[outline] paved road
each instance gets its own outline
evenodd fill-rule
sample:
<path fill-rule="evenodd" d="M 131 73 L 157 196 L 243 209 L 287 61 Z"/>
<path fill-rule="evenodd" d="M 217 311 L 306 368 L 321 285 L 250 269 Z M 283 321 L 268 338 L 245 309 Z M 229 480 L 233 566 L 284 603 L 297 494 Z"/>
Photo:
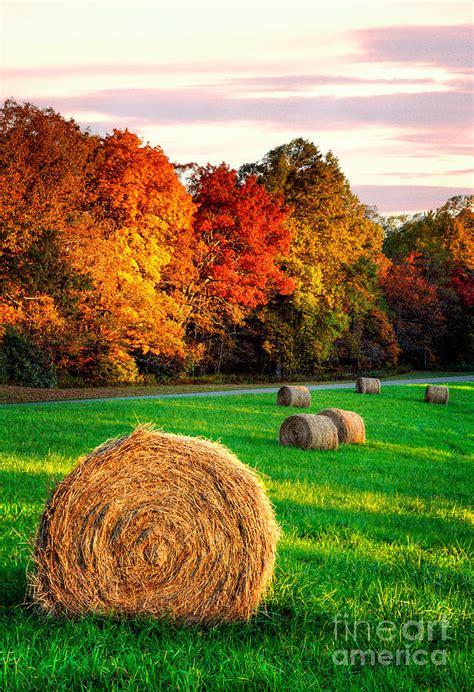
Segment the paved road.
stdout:
<path fill-rule="evenodd" d="M 276 393 L 280 387 L 267 387 L 229 390 L 166 394 L 148 395 L 124 397 L 117 397 L 86 399 L 64 400 L 19 403 L 17 404 L 2 404 L 5 405 L 16 405 L 20 406 L 39 405 L 49 405 L 61 403 L 89 403 L 145 399 L 157 399 L 199 397 L 232 396 L 239 395 Z M 382 387 L 386 386 L 410 384 L 429 384 L 474 381 L 474 375 L 466 375 L 459 376 L 426 378 L 420 379 L 382 380 Z M 355 382 L 347 382 L 343 383 L 336 383 L 316 385 L 308 385 L 308 389 L 313 390 L 342 389 L 353 389 L 355 386 Z"/>

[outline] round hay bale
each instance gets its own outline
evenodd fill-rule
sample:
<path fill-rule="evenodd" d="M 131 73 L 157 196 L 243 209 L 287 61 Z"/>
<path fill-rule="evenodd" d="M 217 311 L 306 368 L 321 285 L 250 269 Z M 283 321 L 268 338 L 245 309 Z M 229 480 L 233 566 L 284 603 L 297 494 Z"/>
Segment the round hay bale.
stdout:
<path fill-rule="evenodd" d="M 449 398 L 449 391 L 448 387 L 444 386 L 440 386 L 428 385 L 425 391 L 425 402 L 430 403 L 448 404 Z"/>
<path fill-rule="evenodd" d="M 380 394 L 381 388 L 381 384 L 379 379 L 373 378 L 359 377 L 356 382 L 356 392 L 364 394 Z"/>
<path fill-rule="evenodd" d="M 277 393 L 277 405 L 281 406 L 305 408 L 311 406 L 311 394 L 307 387 L 303 386 L 282 386 Z"/>
<path fill-rule="evenodd" d="M 128 436 L 107 442 L 92 452 L 61 482 L 46 506 L 38 530 L 35 554 L 36 565 L 31 584 L 34 602 L 48 614 L 82 615 L 89 614 L 166 616 L 185 624 L 214 624 L 248 619 L 255 610 L 272 577 L 279 530 L 271 504 L 255 473 L 223 446 L 203 439 L 167 434 L 141 425 Z"/>
<path fill-rule="evenodd" d="M 330 418 L 336 426 L 338 434 L 338 440 L 340 444 L 347 443 L 364 444 L 366 440 L 365 427 L 364 421 L 360 415 L 352 411 L 348 411 L 337 408 L 330 408 L 319 411 L 317 415 Z"/>
<path fill-rule="evenodd" d="M 296 414 L 285 419 L 280 428 L 279 435 L 279 440 L 281 445 L 305 449 L 334 450 L 338 448 L 338 435 L 336 426 L 330 418 L 313 414 Z"/>

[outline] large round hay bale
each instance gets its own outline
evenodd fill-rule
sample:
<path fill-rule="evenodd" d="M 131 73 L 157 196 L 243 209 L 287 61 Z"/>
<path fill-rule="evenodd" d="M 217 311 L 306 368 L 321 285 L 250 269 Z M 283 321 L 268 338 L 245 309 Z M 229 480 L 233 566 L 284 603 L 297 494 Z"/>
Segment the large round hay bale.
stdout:
<path fill-rule="evenodd" d="M 187 624 L 196 623 L 211 624 L 249 619 L 272 578 L 279 530 L 272 507 L 255 473 L 223 446 L 203 439 L 168 434 L 140 426 L 129 436 L 107 442 L 92 452 L 60 483 L 44 510 L 37 537 L 35 556 L 36 567 L 31 583 L 34 600 L 46 613 L 72 615 L 96 614 L 165 616 Z"/>
<path fill-rule="evenodd" d="M 279 435 L 279 440 L 282 445 L 304 449 L 334 450 L 338 448 L 338 435 L 336 426 L 330 418 L 313 414 L 296 414 L 285 419 L 280 428 Z"/>
<path fill-rule="evenodd" d="M 440 386 L 428 385 L 425 391 L 425 402 L 432 403 L 447 404 L 449 400 L 449 391 L 448 387 L 444 386 Z"/>
<path fill-rule="evenodd" d="M 375 378 L 359 377 L 356 382 L 356 392 L 364 394 L 380 394 L 381 389 L 381 385 L 380 380 Z"/>
<path fill-rule="evenodd" d="M 311 394 L 307 387 L 303 386 L 287 386 L 285 385 L 280 388 L 277 394 L 277 405 L 281 406 L 305 408 L 311 406 Z"/>
<path fill-rule="evenodd" d="M 330 408 L 319 411 L 317 415 L 330 418 L 336 426 L 338 434 L 338 440 L 340 444 L 345 443 L 350 443 L 361 444 L 365 443 L 366 437 L 364 421 L 360 415 L 352 411 L 343 410 L 338 408 Z"/>

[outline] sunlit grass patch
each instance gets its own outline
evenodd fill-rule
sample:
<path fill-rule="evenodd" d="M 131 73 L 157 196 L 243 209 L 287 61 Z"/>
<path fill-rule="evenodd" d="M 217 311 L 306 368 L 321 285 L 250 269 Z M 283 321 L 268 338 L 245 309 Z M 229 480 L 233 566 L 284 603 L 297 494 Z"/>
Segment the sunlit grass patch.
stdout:
<path fill-rule="evenodd" d="M 474 450 L 471 434 L 474 385 L 452 384 L 449 406 L 433 406 L 423 403 L 424 386 L 383 387 L 381 396 L 361 396 L 350 390 L 314 391 L 311 412 L 332 406 L 354 410 L 365 418 L 368 444 L 340 447 L 339 451 L 315 452 L 279 447 L 278 426 L 291 411 L 275 406 L 275 395 L 125 401 L 21 407 L 5 406 L 0 411 L 3 432 L 0 442 L 0 614 L 1 685 L 7 689 L 82 688 L 138 689 L 199 688 L 244 689 L 464 689 L 468 687 L 469 617 L 472 606 L 472 457 Z M 259 614 L 248 623 L 207 630 L 184 629 L 151 621 L 111 621 L 92 617 L 78 622 L 43 619 L 23 606 L 31 544 L 45 500 L 58 480 L 74 467 L 76 460 L 109 437 L 127 433 L 138 422 L 150 422 L 170 432 L 204 436 L 222 442 L 261 474 L 283 528 L 274 583 Z M 392 620 L 399 630 L 406 620 L 436 620 L 445 615 L 451 624 L 446 666 L 339 667 L 334 664 L 334 617 L 341 615 L 376 626 L 382 620 Z"/>

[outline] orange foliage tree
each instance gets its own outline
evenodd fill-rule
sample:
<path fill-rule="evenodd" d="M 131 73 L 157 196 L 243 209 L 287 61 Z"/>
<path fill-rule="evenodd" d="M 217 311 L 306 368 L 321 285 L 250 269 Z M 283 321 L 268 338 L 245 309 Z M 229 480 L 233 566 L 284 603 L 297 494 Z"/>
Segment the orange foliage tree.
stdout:
<path fill-rule="evenodd" d="M 83 306 L 84 316 L 96 338 L 90 356 L 95 359 L 97 351 L 114 360 L 130 361 L 130 351 L 154 354 L 158 356 L 184 358 L 184 326 L 188 312 L 180 287 L 186 271 L 192 276 L 193 268 L 190 261 L 191 223 L 194 207 L 191 198 L 178 179 L 172 165 L 159 147 L 144 146 L 137 136 L 127 131 L 115 131 L 105 138 L 97 154 L 96 169 L 89 182 L 90 204 L 70 233 L 68 240 L 72 263 L 77 270 L 90 275 L 94 290 L 88 294 Z"/>
<path fill-rule="evenodd" d="M 87 279 L 72 270 L 63 240 L 68 228 L 75 222 L 87 198 L 86 181 L 93 165 L 94 153 L 100 139 L 82 131 L 73 120 L 67 121 L 51 109 L 40 109 L 30 104 L 20 104 L 8 99 L 0 111 L 0 330 L 12 325 L 58 362 L 77 339 L 80 312 L 78 308 L 82 293 L 87 288 Z"/>

